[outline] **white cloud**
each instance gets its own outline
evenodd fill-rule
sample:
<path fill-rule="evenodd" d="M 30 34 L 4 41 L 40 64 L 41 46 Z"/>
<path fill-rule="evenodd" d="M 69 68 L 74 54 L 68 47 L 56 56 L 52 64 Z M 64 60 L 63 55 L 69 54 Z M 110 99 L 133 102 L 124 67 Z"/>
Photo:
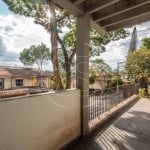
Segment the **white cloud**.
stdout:
<path fill-rule="evenodd" d="M 33 19 L 22 16 L 11 14 L 10 14 L 3 16 L 4 15 L 0 15 L 0 42 L 2 43 L 0 46 L 1 53 L 0 64 L 17 65 L 15 64 L 21 65 L 20 61 L 18 60 L 19 54 L 23 49 L 30 46 L 31 45 L 37 45 L 41 43 L 41 42 L 45 43 L 49 48 L 50 46 L 50 36 L 47 32 L 42 26 L 35 24 Z"/>
<path fill-rule="evenodd" d="M 25 18 L 27 17 L 11 14 L 9 14 L 4 16 L 0 14 L 0 43 L 2 43 L 0 46 L 0 51 L 2 56 L 0 56 L 0 64 L 5 64 L 12 65 L 16 64 L 21 65 L 21 64 L 18 59 L 19 55 L 19 54 L 24 48 L 34 44 L 37 45 L 41 43 L 41 42 L 45 43 L 49 48 L 50 46 L 50 36 L 42 26 L 34 24 L 33 19 L 31 18 Z M 111 43 L 107 45 L 107 51 L 100 56 L 114 69 L 116 69 L 117 63 L 117 62 L 121 62 L 124 61 L 128 52 L 130 39 L 131 39 L 131 35 L 133 28 L 128 28 L 126 29 L 130 32 L 130 36 L 125 39 L 122 39 L 118 41 L 111 42 Z M 140 42 L 143 37 L 149 36 L 150 38 L 150 22 L 149 22 L 141 24 L 137 26 L 139 45 L 140 47 L 141 42 Z M 46 68 L 52 68 L 51 64 L 47 64 L 43 67 Z"/>
<path fill-rule="evenodd" d="M 0 23 L 2 35 L 2 37 L 8 51 L 14 51 L 19 53 L 22 49 L 31 45 L 31 44 L 35 44 L 36 45 L 42 42 L 50 46 L 49 34 L 46 32 L 42 26 L 34 24 L 33 19 L 31 18 L 27 18 L 23 16 L 15 15 L 9 15 L 5 16 L 0 16 Z"/>
<path fill-rule="evenodd" d="M 110 43 L 106 46 L 106 52 L 101 55 L 101 58 L 103 58 L 107 64 L 108 63 L 113 69 L 116 69 L 117 67 L 117 62 L 122 62 L 126 60 L 126 57 L 128 53 L 129 47 L 131 36 L 133 29 L 133 27 L 129 28 L 126 28 L 126 29 L 130 34 L 127 38 L 118 40 L 119 41 L 114 41 Z M 150 22 L 146 22 L 139 25 L 136 25 L 137 29 L 138 43 L 138 49 L 141 45 L 141 40 L 145 37 L 150 37 Z"/>

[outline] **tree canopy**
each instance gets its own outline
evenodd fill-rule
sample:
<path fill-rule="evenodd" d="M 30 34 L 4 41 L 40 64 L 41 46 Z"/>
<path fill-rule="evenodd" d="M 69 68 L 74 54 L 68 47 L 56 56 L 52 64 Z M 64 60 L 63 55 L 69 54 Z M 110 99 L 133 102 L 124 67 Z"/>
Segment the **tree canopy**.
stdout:
<path fill-rule="evenodd" d="M 64 88 L 70 88 L 71 82 L 71 65 L 73 64 L 75 53 L 76 55 L 76 18 L 72 15 L 69 14 L 68 11 L 62 9 L 55 6 L 55 0 L 48 1 L 46 0 L 3 0 L 8 6 L 10 10 L 18 14 L 34 18 L 34 22 L 43 26 L 47 31 L 47 32 L 51 33 L 51 46 L 52 44 L 51 53 L 51 60 L 53 65 L 53 69 L 56 85 L 56 89 L 60 89 L 62 88 L 62 84 L 60 78 L 59 66 L 58 62 L 60 61 L 64 64 L 64 68 L 66 73 L 66 87 Z M 128 34 L 125 30 L 121 29 L 117 31 L 104 34 L 100 34 L 94 30 L 92 29 L 91 28 L 90 37 L 90 42 L 89 46 L 91 47 L 90 54 L 90 56 L 100 56 L 101 53 L 105 51 L 105 45 L 112 41 L 127 37 L 129 35 Z M 64 26 L 68 28 L 69 32 L 64 33 L 63 36 L 60 36 L 59 33 L 63 28 Z M 63 57 L 63 59 L 58 57 L 58 42 L 61 49 L 60 53 Z M 53 17 L 49 18 L 49 16 L 50 10 Z"/>
<path fill-rule="evenodd" d="M 31 66 L 35 64 L 37 64 L 40 71 L 42 71 L 42 67 L 45 60 L 46 61 L 50 59 L 50 52 L 49 48 L 47 48 L 45 44 L 41 43 L 40 45 L 36 46 L 37 45 L 32 45 L 28 48 L 22 49 L 24 50 L 20 53 L 20 57 L 19 58 L 21 62 L 25 65 Z"/>
<path fill-rule="evenodd" d="M 93 59 L 95 60 L 91 60 L 90 63 L 90 71 L 92 72 L 96 72 L 94 73 L 99 75 L 101 73 L 106 73 L 111 71 L 111 67 L 107 64 L 103 61 L 105 60 L 99 59 Z"/>
<path fill-rule="evenodd" d="M 125 66 L 125 70 L 129 75 L 133 77 L 133 76 L 140 75 L 138 74 L 143 73 L 148 76 L 149 74 L 150 76 L 150 62 L 149 64 L 150 60 L 150 49 L 142 48 L 140 48 L 140 49 L 130 53 L 129 54 L 127 57 L 126 63 Z"/>
<path fill-rule="evenodd" d="M 141 73 L 145 74 L 146 76 L 150 76 L 150 62 L 149 64 L 150 60 L 150 38 L 148 37 L 146 37 L 142 39 L 142 44 L 140 48 L 140 49 L 137 50 L 133 52 L 130 52 L 127 57 L 127 59 L 125 65 L 125 70 L 129 75 L 130 77 L 128 78 L 135 78 L 135 76 L 137 76 Z"/>
<path fill-rule="evenodd" d="M 142 47 L 149 49 L 150 49 L 150 37 L 144 37 L 146 38 L 142 39 Z"/>

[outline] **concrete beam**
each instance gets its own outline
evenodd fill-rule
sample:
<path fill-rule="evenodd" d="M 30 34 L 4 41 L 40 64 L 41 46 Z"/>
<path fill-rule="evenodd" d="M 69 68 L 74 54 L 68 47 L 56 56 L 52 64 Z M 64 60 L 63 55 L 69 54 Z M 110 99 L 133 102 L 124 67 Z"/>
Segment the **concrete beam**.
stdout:
<path fill-rule="evenodd" d="M 117 24 L 123 22 L 130 20 L 134 18 L 136 18 L 140 16 L 144 16 L 142 15 L 146 14 L 150 12 L 150 3 L 145 5 L 144 5 L 140 7 L 127 12 L 122 13 L 122 14 L 117 15 L 114 17 L 112 17 L 108 19 L 101 21 L 100 24 L 102 27 L 106 27 Z"/>
<path fill-rule="evenodd" d="M 92 4 L 86 7 L 85 10 L 86 14 L 91 14 L 99 10 L 107 7 L 121 0 L 101 0 L 95 4 L 92 5 Z"/>
<path fill-rule="evenodd" d="M 85 1 L 86 0 L 74 0 L 73 3 L 73 4 L 77 5 Z"/>
<path fill-rule="evenodd" d="M 121 1 L 117 3 L 114 5 L 113 5 L 101 10 L 102 11 L 99 11 L 93 14 L 93 19 L 95 22 L 99 22 L 100 21 L 114 16 L 128 11 L 141 6 L 147 4 L 149 4 L 150 2 L 150 0 L 135 0 L 137 1 L 129 0 L 132 2 L 128 3 L 127 1 Z"/>
<path fill-rule="evenodd" d="M 69 12 L 75 16 L 82 16 L 84 14 L 83 10 L 78 7 L 69 1 L 67 0 L 55 0 L 56 3 L 65 9 L 67 9 Z M 105 33 L 106 32 L 105 29 L 104 29 L 91 19 L 90 21 L 90 25 L 92 29 L 93 28 L 97 30 L 97 32 L 101 33 Z M 90 18 L 92 17 L 90 16 L 89 16 Z"/>
<path fill-rule="evenodd" d="M 67 10 L 72 14 L 76 16 L 79 16 L 84 14 L 83 10 L 80 9 L 75 5 L 68 0 L 55 0 L 56 3 L 62 7 Z"/>
<path fill-rule="evenodd" d="M 90 24 L 91 28 L 95 29 L 96 31 L 103 34 L 104 33 L 106 33 L 106 29 L 100 26 L 101 25 L 97 23 L 92 20 L 90 20 Z"/>
<path fill-rule="evenodd" d="M 77 51 L 76 56 L 77 60 L 76 69 L 77 76 L 76 78 L 77 82 L 77 86 L 76 87 L 81 90 L 81 132 L 83 136 L 87 134 L 89 131 L 89 107 L 88 109 L 89 105 L 89 44 L 90 20 L 89 16 L 81 16 L 77 18 L 77 42 L 76 49 Z"/>
<path fill-rule="evenodd" d="M 131 19 L 133 20 L 129 20 L 124 22 L 118 23 L 118 24 L 107 27 L 106 30 L 108 32 L 116 30 L 120 28 L 129 27 L 134 25 L 139 24 L 143 22 L 145 22 L 149 20 L 150 20 L 150 13 L 146 13 L 148 14 L 144 14 L 143 16 L 136 16 L 138 17 Z"/>

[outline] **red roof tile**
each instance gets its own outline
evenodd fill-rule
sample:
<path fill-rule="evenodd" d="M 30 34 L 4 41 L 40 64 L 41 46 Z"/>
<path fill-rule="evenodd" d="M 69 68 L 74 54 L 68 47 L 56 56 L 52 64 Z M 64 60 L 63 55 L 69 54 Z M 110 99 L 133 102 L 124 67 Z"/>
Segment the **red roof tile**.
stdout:
<path fill-rule="evenodd" d="M 6 71 L 8 70 L 2 67 L 0 67 L 0 76 L 12 76 L 12 74 L 8 71 Z"/>

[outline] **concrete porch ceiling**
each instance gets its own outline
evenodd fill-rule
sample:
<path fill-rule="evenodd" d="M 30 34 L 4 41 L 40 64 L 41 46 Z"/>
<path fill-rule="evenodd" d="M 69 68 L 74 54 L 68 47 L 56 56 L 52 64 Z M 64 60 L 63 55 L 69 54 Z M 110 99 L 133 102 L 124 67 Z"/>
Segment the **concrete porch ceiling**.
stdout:
<path fill-rule="evenodd" d="M 99 32 L 103 33 L 119 29 L 120 28 L 128 27 L 137 24 L 148 21 L 150 20 L 150 0 L 55 0 L 56 3 L 61 7 L 68 10 L 70 13 L 76 16 L 81 16 L 84 14 L 86 14 L 90 16 L 90 21 L 91 27 L 96 29 Z"/>

